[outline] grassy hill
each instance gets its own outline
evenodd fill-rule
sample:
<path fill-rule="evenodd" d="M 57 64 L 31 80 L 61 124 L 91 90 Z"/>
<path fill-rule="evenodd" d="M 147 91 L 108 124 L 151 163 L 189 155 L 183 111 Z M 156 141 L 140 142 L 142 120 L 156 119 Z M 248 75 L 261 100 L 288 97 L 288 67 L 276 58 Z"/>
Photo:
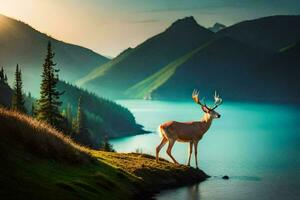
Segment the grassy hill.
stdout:
<path fill-rule="evenodd" d="M 0 108 L 0 155 L 1 159 L 0 172 L 0 194 L 3 199 L 102 199 L 121 199 L 144 198 L 161 189 L 187 184 L 191 184 L 205 179 L 207 175 L 201 171 L 183 166 L 177 166 L 166 161 L 162 160 L 160 164 L 157 164 L 152 156 L 137 154 L 124 154 L 95 151 L 79 146 L 48 125 L 23 115 Z"/>
<path fill-rule="evenodd" d="M 55 54 L 56 52 L 55 60 L 58 64 L 57 66 L 60 70 L 60 76 L 64 78 L 64 80 L 72 82 L 80 78 L 92 70 L 96 67 L 101 65 L 108 61 L 109 59 L 96 53 L 89 49 L 79 46 L 63 42 L 55 39 L 34 29 L 27 24 L 5 16 L 0 14 L 0 22 L 1 26 L 0 37 L 0 66 L 4 66 L 7 70 L 8 77 L 12 77 L 17 63 L 21 66 L 24 78 L 24 84 L 26 88 L 31 88 L 32 93 L 36 95 L 39 90 L 39 85 L 42 66 L 46 53 L 47 42 L 50 40 L 52 44 Z"/>
<path fill-rule="evenodd" d="M 130 51 L 127 55 L 122 54 L 118 57 L 112 60 L 109 65 L 109 71 L 105 65 L 105 73 L 98 73 L 95 77 L 95 73 L 91 73 L 81 79 L 78 82 L 80 86 L 90 89 L 101 95 L 117 98 L 123 98 L 123 90 L 128 88 L 140 81 L 141 81 L 156 72 L 169 63 L 200 46 L 209 40 L 213 37 L 213 33 L 207 29 L 197 24 L 197 23 L 193 17 L 186 17 L 175 22 L 163 32 L 147 40 Z M 101 71 L 102 66 L 100 66 L 98 71 Z"/>

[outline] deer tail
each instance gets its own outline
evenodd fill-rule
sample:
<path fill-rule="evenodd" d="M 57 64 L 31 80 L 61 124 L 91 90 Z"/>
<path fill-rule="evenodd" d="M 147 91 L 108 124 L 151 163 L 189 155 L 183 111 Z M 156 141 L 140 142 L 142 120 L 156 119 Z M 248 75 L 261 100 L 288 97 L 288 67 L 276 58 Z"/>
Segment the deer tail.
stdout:
<path fill-rule="evenodd" d="M 162 131 L 163 131 L 161 126 L 160 124 L 157 128 L 157 133 L 161 136 L 159 137 L 163 137 L 163 135 Z"/>

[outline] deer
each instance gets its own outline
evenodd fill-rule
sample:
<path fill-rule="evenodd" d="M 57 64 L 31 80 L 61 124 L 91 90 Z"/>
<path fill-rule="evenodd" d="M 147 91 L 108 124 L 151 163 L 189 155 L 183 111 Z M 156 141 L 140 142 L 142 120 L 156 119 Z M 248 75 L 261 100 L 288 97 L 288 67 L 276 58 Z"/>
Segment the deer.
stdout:
<path fill-rule="evenodd" d="M 199 142 L 202 138 L 204 134 L 208 131 L 211 126 L 213 119 L 221 118 L 221 115 L 214 110 L 219 106 L 223 101 L 219 94 L 215 90 L 214 97 L 214 104 L 211 108 L 205 104 L 204 100 L 203 98 L 201 102 L 199 99 L 199 90 L 194 89 L 192 93 L 192 98 L 196 104 L 200 105 L 202 110 L 204 114 L 200 121 L 185 122 L 169 121 L 164 123 L 159 126 L 159 132 L 162 138 L 161 142 L 156 148 L 156 162 L 159 163 L 159 153 L 163 146 L 168 142 L 168 146 L 166 151 L 168 156 L 170 157 L 175 164 L 179 164 L 172 155 L 172 149 L 176 141 L 189 143 L 189 150 L 187 166 L 190 166 L 190 164 L 193 147 L 194 145 L 194 151 L 196 166 L 197 169 L 199 169 L 198 166 L 197 151 Z"/>

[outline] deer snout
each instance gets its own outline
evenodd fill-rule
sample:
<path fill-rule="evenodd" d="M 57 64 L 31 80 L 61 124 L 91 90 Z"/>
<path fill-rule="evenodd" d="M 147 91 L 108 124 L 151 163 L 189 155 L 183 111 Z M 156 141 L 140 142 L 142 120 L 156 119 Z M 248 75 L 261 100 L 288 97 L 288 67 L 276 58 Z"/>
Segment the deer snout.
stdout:
<path fill-rule="evenodd" d="M 220 118 L 222 116 L 219 114 L 218 113 L 217 118 Z"/>

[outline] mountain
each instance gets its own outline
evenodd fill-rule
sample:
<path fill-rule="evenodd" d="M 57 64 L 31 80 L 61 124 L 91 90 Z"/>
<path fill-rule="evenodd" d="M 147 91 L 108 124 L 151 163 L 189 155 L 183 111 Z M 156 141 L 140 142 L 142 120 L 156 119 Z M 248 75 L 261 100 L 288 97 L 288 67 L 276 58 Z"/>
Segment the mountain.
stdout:
<path fill-rule="evenodd" d="M 90 89 L 102 95 L 117 98 L 123 97 L 122 91 L 153 74 L 172 61 L 190 51 L 200 46 L 213 38 L 214 33 L 197 24 L 197 23 L 193 17 L 186 17 L 175 22 L 163 32 L 147 40 L 133 49 L 128 50 L 109 62 L 104 68 L 106 70 L 101 70 L 102 66 L 97 69 L 98 73 L 91 73 L 81 79 L 76 83 L 81 86 Z"/>
<path fill-rule="evenodd" d="M 191 91 L 195 88 L 199 88 L 203 96 L 209 96 L 215 88 L 222 93 L 224 98 L 229 100 L 293 102 L 300 98 L 293 90 L 299 90 L 297 78 L 299 71 L 299 59 L 300 55 L 298 49 L 300 37 L 300 16 L 271 16 L 238 23 L 214 33 L 198 25 L 193 18 L 186 18 L 176 21 L 164 32 L 150 39 L 133 49 L 127 50 L 105 67 L 100 67 L 79 81 L 82 86 L 87 87 L 96 92 L 106 94 L 113 98 L 175 99 L 190 99 Z M 201 42 L 191 43 L 188 48 L 174 47 L 174 45 L 182 44 L 179 35 L 192 38 L 191 29 L 196 34 L 195 38 L 201 38 Z M 144 53 L 146 48 L 152 54 L 141 54 L 141 49 Z M 159 49 L 152 45 L 159 41 Z M 158 58 L 163 60 L 166 62 L 157 62 Z M 169 49 L 161 52 L 160 49 Z M 203 37 L 203 33 L 208 36 Z M 180 54 L 178 49 L 182 50 Z"/>
<path fill-rule="evenodd" d="M 1 15 L 0 16 L 0 22 L 1 26 L 0 37 L 0 66 L 4 66 L 7 70 L 7 74 L 11 80 L 17 63 L 19 64 L 23 72 L 24 88 L 31 88 L 32 93 L 36 95 L 38 94 L 42 66 L 46 53 L 47 42 L 51 41 L 54 51 L 56 55 L 54 59 L 57 64 L 57 66 L 60 70 L 60 75 L 65 80 L 71 82 L 80 78 L 96 67 L 103 64 L 109 60 L 109 59 L 96 53 L 89 49 L 75 45 L 66 43 L 55 39 L 34 29 L 28 25 L 20 21 Z"/>
<path fill-rule="evenodd" d="M 268 51 L 275 52 L 299 40 L 300 38 L 300 15 L 296 15 L 294 16 L 272 16 L 260 18 L 252 20 L 244 21 L 233 25 L 222 30 L 217 33 L 217 36 L 222 37 L 227 36 L 240 41 L 257 48 L 263 49 Z"/>
<path fill-rule="evenodd" d="M 209 30 L 215 33 L 225 28 L 226 28 L 226 26 L 220 23 L 215 23 L 213 26 L 208 28 Z"/>
<path fill-rule="evenodd" d="M 198 88 L 201 92 L 201 95 L 210 97 L 215 88 L 222 93 L 224 98 L 229 99 L 235 99 L 237 95 L 241 99 L 247 97 L 251 88 L 253 77 L 251 70 L 252 67 L 264 60 L 265 54 L 254 49 L 238 41 L 228 37 L 224 37 L 213 40 L 191 52 L 190 52 L 167 65 L 159 71 L 146 79 L 133 86 L 126 91 L 128 96 L 132 98 L 140 98 L 169 99 L 175 100 L 180 99 L 191 99 L 191 92 L 194 88 Z"/>

